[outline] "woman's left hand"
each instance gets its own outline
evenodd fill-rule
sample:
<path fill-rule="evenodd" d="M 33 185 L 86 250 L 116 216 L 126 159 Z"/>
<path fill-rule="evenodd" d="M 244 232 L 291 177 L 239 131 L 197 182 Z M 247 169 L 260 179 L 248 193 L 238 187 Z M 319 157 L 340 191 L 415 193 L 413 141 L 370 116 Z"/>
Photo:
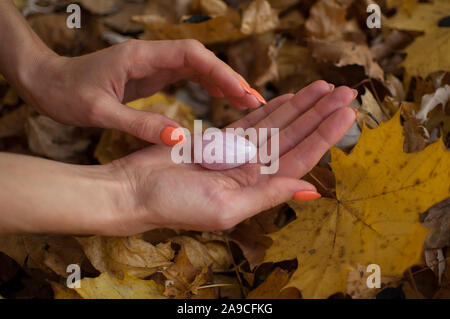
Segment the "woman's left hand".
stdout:
<path fill-rule="evenodd" d="M 347 107 L 356 96 L 355 91 L 347 87 L 340 87 L 334 90 L 326 81 L 317 81 L 297 93 L 284 95 L 272 100 L 266 105 L 233 124 L 232 127 L 279 128 L 279 171 L 272 175 L 261 175 L 260 170 L 261 164 L 246 164 L 236 168 L 222 171 L 213 171 L 205 169 L 197 164 L 174 164 L 171 158 L 171 148 L 159 145 L 151 146 L 121 159 L 114 161 L 111 165 L 122 187 L 121 198 L 125 201 L 115 216 L 116 224 L 103 231 L 110 235 L 130 235 L 158 227 L 179 228 L 195 230 L 210 230 L 227 229 L 247 218 L 272 207 L 292 199 L 295 193 L 300 191 L 315 192 L 315 186 L 299 179 L 311 170 L 327 150 L 339 140 L 352 125 L 356 117 L 354 110 Z"/>

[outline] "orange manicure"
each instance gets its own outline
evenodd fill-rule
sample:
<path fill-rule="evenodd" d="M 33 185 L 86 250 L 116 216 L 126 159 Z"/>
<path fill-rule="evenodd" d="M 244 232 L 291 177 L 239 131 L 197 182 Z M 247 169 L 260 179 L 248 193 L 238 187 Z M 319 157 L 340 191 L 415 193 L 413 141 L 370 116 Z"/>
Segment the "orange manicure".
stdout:
<path fill-rule="evenodd" d="M 169 146 L 173 146 L 183 141 L 184 139 L 184 135 L 179 136 L 178 140 L 176 140 L 172 139 L 172 135 L 173 131 L 177 129 L 177 128 L 170 126 L 165 126 L 167 127 L 163 128 L 160 134 L 160 138 L 163 143 Z"/>
<path fill-rule="evenodd" d="M 263 96 L 256 90 L 252 88 L 250 88 L 251 94 L 253 94 L 259 102 L 263 104 L 267 104 L 267 103 Z"/>
<path fill-rule="evenodd" d="M 294 194 L 294 198 L 292 198 L 296 201 L 308 201 L 317 199 L 321 197 L 321 194 L 317 193 L 316 191 L 302 190 L 303 191 L 299 191 Z"/>
<path fill-rule="evenodd" d="M 238 81 L 243 88 L 247 93 L 252 94 L 251 90 L 247 83 L 243 80 L 241 78 L 237 78 Z"/>

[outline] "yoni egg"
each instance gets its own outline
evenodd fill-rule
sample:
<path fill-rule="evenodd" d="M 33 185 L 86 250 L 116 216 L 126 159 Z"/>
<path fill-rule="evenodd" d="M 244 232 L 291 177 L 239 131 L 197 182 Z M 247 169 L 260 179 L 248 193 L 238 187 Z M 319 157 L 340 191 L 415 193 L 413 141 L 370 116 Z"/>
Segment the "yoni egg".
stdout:
<path fill-rule="evenodd" d="M 209 133 L 205 132 L 201 137 L 201 143 L 202 149 L 198 149 L 197 140 L 194 144 L 194 160 L 203 167 L 212 170 L 224 170 L 237 167 L 249 162 L 256 154 L 257 150 L 254 144 L 245 138 L 236 134 L 219 130 L 215 130 Z"/>

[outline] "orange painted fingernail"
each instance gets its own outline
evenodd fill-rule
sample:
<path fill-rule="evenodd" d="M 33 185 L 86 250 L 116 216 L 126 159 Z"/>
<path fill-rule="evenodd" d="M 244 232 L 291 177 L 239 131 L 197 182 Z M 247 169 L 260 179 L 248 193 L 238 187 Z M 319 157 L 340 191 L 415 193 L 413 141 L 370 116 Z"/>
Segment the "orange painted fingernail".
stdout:
<path fill-rule="evenodd" d="M 353 108 L 352 109 L 354 112 L 356 117 L 358 114 L 358 110 Z"/>
<path fill-rule="evenodd" d="M 167 127 L 163 128 L 160 134 L 160 138 L 163 143 L 169 146 L 173 146 L 183 141 L 184 139 L 184 135 L 180 135 L 178 139 L 179 140 L 172 139 L 172 135 L 173 131 L 177 129 L 177 128 L 170 126 L 165 126 Z"/>
<path fill-rule="evenodd" d="M 356 98 L 358 95 L 358 91 L 356 89 L 352 89 L 353 93 L 353 99 L 357 99 Z"/>
<path fill-rule="evenodd" d="M 243 88 L 247 93 L 252 94 L 251 90 L 247 83 L 242 79 L 241 78 L 237 78 L 238 81 Z"/>
<path fill-rule="evenodd" d="M 256 90 L 252 88 L 250 88 L 251 94 L 253 94 L 259 102 L 263 104 L 267 104 L 267 102 L 261 94 Z"/>
<path fill-rule="evenodd" d="M 317 199 L 321 197 L 321 194 L 320 194 L 315 191 L 306 190 L 302 190 L 297 192 L 296 192 L 293 199 L 296 201 L 308 201 Z"/>

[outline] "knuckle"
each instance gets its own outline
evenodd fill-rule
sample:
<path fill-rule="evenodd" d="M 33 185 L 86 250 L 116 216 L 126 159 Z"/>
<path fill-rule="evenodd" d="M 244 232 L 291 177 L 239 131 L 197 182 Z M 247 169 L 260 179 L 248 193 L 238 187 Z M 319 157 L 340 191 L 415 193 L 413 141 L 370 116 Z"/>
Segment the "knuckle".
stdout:
<path fill-rule="evenodd" d="M 199 41 L 195 39 L 187 39 L 185 40 L 181 40 L 181 42 L 180 44 L 185 51 L 186 52 L 194 53 L 198 53 L 201 51 L 205 50 L 205 46 Z"/>

